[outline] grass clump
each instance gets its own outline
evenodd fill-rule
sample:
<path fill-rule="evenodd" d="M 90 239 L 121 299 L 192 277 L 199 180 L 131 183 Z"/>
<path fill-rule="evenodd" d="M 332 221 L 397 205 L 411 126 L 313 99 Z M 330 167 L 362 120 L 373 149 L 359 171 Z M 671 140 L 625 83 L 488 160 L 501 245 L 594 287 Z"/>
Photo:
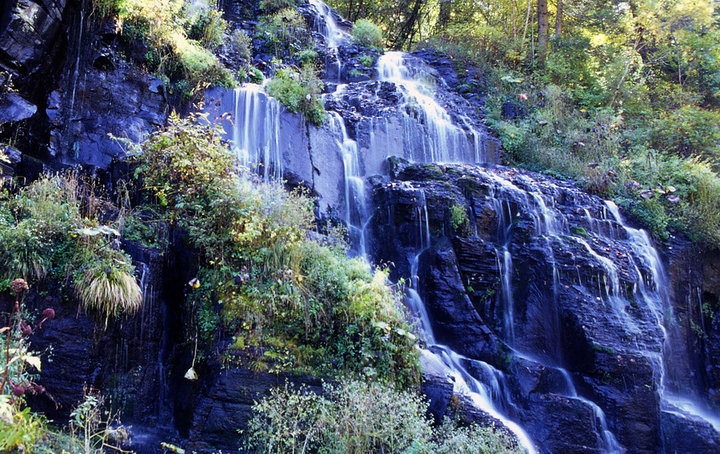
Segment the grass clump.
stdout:
<path fill-rule="evenodd" d="M 106 323 L 109 318 L 118 316 L 122 314 L 133 314 L 140 308 L 142 301 L 142 292 L 133 274 L 134 269 L 122 252 L 109 249 L 102 250 L 108 257 L 97 257 L 90 267 L 79 275 L 75 282 L 76 292 L 81 304 L 85 310 L 98 312 L 105 317 Z"/>
<path fill-rule="evenodd" d="M 113 228 L 100 225 L 97 218 L 96 200 L 79 182 L 78 176 L 73 173 L 43 175 L 35 182 L 13 194 L 5 192 L 0 198 L 0 275 L 4 280 L 21 277 L 34 284 L 49 277 L 58 282 L 70 282 L 83 307 L 104 317 L 117 316 L 124 313 L 133 313 L 138 309 L 141 299 L 140 290 L 134 276 L 134 269 L 130 258 L 120 250 L 116 232 Z"/>
<path fill-rule="evenodd" d="M 419 373 L 414 339 L 400 309 L 400 294 L 387 284 L 387 273 L 372 270 L 365 261 L 347 258 L 345 245 L 335 239 L 311 239 L 308 232 L 314 229 L 313 202 L 302 193 L 285 191 L 279 184 L 262 183 L 235 165 L 235 157 L 221 140 L 222 132 L 193 117 L 186 119 L 172 117 L 169 126 L 153 135 L 142 146 L 138 173 L 142 174 L 144 187 L 170 225 L 187 232 L 189 244 L 197 251 L 200 268 L 187 300 L 188 313 L 192 314 L 191 338 L 197 333 L 201 350 L 212 348 L 224 333 L 232 333 L 232 345 L 226 352 L 226 361 L 239 361 L 259 371 L 300 371 L 330 376 L 348 372 L 404 384 L 416 383 Z"/>
<path fill-rule="evenodd" d="M 383 36 L 382 29 L 367 19 L 360 19 L 355 22 L 353 29 L 353 36 L 355 43 L 361 46 L 375 49 L 382 50 L 383 46 Z"/>
<path fill-rule="evenodd" d="M 303 114 L 308 121 L 317 126 L 322 125 L 326 118 L 325 108 L 320 95 L 323 89 L 323 83 L 314 67 L 309 64 L 305 64 L 300 71 L 288 66 L 284 66 L 277 70 L 275 76 L 267 85 L 268 94 L 278 99 L 289 111 Z"/>
<path fill-rule="evenodd" d="M 345 379 L 336 385 L 324 384 L 323 395 L 317 395 L 305 388 L 295 389 L 287 385 L 272 390 L 270 395 L 253 405 L 254 416 L 249 423 L 248 447 L 258 453 L 288 453 L 311 452 L 342 453 L 516 453 L 521 452 L 515 440 L 491 428 L 482 428 L 477 426 L 461 427 L 451 420 L 447 420 L 435 430 L 426 415 L 428 403 L 415 392 L 401 391 L 391 386 Z"/>

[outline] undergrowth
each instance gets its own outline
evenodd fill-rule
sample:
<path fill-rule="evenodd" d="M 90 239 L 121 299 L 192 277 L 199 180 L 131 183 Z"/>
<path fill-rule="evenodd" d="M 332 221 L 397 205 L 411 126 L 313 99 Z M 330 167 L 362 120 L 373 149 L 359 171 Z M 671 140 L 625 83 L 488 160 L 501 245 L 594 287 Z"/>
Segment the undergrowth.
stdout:
<path fill-rule="evenodd" d="M 324 384 L 322 396 L 304 388 L 294 388 L 288 385 L 274 389 L 264 398 L 253 406 L 254 415 L 249 424 L 247 442 L 249 448 L 258 453 L 293 453 L 310 452 L 359 454 L 372 453 L 507 454 L 522 452 L 515 440 L 505 433 L 492 428 L 474 425 L 463 427 L 453 420 L 446 418 L 441 426 L 433 427 L 427 416 L 428 404 L 420 395 L 377 383 L 367 383 L 346 378 L 336 385 Z"/>

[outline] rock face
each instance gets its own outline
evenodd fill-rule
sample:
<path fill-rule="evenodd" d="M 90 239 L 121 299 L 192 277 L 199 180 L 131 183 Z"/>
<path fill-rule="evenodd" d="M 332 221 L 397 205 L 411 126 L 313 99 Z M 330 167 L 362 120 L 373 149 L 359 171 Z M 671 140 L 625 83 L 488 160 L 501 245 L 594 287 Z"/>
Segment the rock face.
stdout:
<path fill-rule="evenodd" d="M 161 82 L 142 71 L 123 55 L 145 54 L 141 49 L 131 49 L 140 43 L 121 42 L 117 34 L 117 26 L 94 14 L 90 0 L 68 3 L 63 0 L 10 0 L 4 3 L 0 23 L 0 68 L 6 71 L 18 92 L 0 94 L 0 125 L 5 123 L 6 127 L 0 129 L 0 136 L 11 136 L 23 154 L 36 158 L 53 167 L 78 164 L 107 169 L 113 159 L 125 155 L 127 147 L 108 135 L 137 143 L 147 132 L 164 123 L 170 108 Z"/>
<path fill-rule="evenodd" d="M 7 0 L 2 3 L 2 11 L 0 11 L 0 64 L 8 67 L 26 72 L 32 72 L 48 54 L 50 49 L 60 30 L 66 4 L 66 0 Z"/>
<path fill-rule="evenodd" d="M 625 224 L 615 206 L 577 190 L 572 184 L 517 170 L 456 165 L 413 165 L 394 158 L 389 182 L 378 182 L 374 188 L 373 238 L 394 239 L 373 242 L 372 255 L 395 266 L 396 277 L 410 276 L 412 257 L 424 246 L 418 262 L 419 288 L 437 341 L 468 357 L 486 362 L 503 372 L 508 394 L 503 400 L 506 414 L 519 421 L 544 452 L 603 452 L 612 449 L 614 440 L 603 431 L 607 430 L 630 452 L 654 452 L 681 439 L 687 452 L 709 452 L 720 449 L 715 428 L 698 414 L 715 384 L 695 372 L 716 367 L 698 347 L 690 328 L 698 319 L 698 311 L 687 307 L 688 286 L 698 289 L 703 275 L 693 271 L 689 245 L 676 242 L 667 272 L 646 234 Z M 422 238 L 429 229 L 430 247 Z"/>

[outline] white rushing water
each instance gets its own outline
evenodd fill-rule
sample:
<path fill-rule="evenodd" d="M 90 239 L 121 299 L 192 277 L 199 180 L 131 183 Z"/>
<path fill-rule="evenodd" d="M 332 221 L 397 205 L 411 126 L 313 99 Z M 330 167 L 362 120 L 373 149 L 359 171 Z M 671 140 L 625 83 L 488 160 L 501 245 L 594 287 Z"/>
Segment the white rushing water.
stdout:
<path fill-rule="evenodd" d="M 455 393 L 467 396 L 476 407 L 497 420 L 515 435 L 527 454 L 536 454 L 537 450 L 526 432 L 516 423 L 503 414 L 498 408 L 495 402 L 509 403 L 510 397 L 501 384 L 504 380 L 502 373 L 483 361 L 472 360 L 478 365 L 485 371 L 486 380 L 482 382 L 471 375 L 463 364 L 471 360 L 455 352 L 448 346 L 437 344 L 428 313 L 418 291 L 420 280 L 418 276 L 419 259 L 423 252 L 432 245 L 425 194 L 421 189 L 417 189 L 417 205 L 416 209 L 419 244 L 411 259 L 411 276 L 412 288 L 407 290 L 406 304 L 417 320 L 419 335 L 428 348 L 421 349 L 421 358 L 424 368 L 432 368 L 435 373 L 443 374 L 452 378 Z"/>
<path fill-rule="evenodd" d="M 254 84 L 245 84 L 235 89 L 234 98 L 233 127 L 231 137 L 233 148 L 241 165 L 250 168 L 255 168 L 263 177 L 265 181 L 282 179 L 283 165 L 280 143 L 280 119 L 281 105 L 277 100 L 267 95 L 262 86 Z"/>
<path fill-rule="evenodd" d="M 437 80 L 426 65 L 418 59 L 412 59 L 404 52 L 387 52 L 378 59 L 377 66 L 379 80 L 395 84 L 403 94 L 405 104 L 398 109 L 402 114 L 404 139 L 408 147 L 414 148 L 412 158 L 418 162 L 454 162 L 481 163 L 487 161 L 485 146 L 484 134 L 471 126 L 471 121 L 466 117 L 458 114 L 457 123 L 447 110 L 435 98 Z"/>
<path fill-rule="evenodd" d="M 366 246 L 365 231 L 370 218 L 368 214 L 365 185 L 360 167 L 357 143 L 349 137 L 344 121 L 337 112 L 329 112 L 329 119 L 331 131 L 336 139 L 336 143 L 343 161 L 344 199 L 344 220 L 349 230 L 351 246 L 356 253 L 361 256 L 366 256 Z"/>
<path fill-rule="evenodd" d="M 309 3 L 314 7 L 318 14 L 318 18 L 315 23 L 315 30 L 325 38 L 325 42 L 329 54 L 327 63 L 333 67 L 334 71 L 334 75 L 339 81 L 342 71 L 342 64 L 339 55 L 339 45 L 349 42 L 350 36 L 344 29 L 339 26 L 331 8 L 326 4 L 319 0 L 309 0 Z"/>

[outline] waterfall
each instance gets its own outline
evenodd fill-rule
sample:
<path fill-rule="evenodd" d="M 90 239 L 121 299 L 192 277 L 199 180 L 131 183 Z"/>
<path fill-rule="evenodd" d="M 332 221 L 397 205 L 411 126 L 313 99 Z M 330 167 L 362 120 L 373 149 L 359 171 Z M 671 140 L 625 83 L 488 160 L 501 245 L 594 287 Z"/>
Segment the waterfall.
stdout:
<path fill-rule="evenodd" d="M 314 8 L 318 15 L 314 24 L 315 31 L 319 33 L 324 37 L 328 52 L 326 64 L 334 69 L 336 80 L 340 80 L 342 71 L 342 64 L 339 57 L 338 47 L 350 39 L 349 35 L 338 24 L 330 7 L 320 0 L 309 0 L 309 2 Z"/>
<path fill-rule="evenodd" d="M 504 379 L 502 373 L 483 361 L 474 360 L 486 373 L 488 379 L 485 384 L 472 376 L 463 364 L 471 360 L 453 351 L 450 347 L 436 343 L 429 315 L 418 292 L 421 283 L 418 275 L 419 259 L 423 252 L 432 246 L 429 225 L 427 204 L 424 192 L 416 189 L 417 199 L 416 213 L 419 243 L 417 252 L 411 256 L 411 276 L 412 288 L 407 289 L 406 304 L 412 313 L 416 316 L 418 325 L 418 335 L 428 347 L 421 349 L 421 360 L 426 366 L 432 362 L 434 370 L 440 370 L 446 375 L 452 377 L 454 392 L 468 397 L 475 406 L 497 420 L 515 435 L 527 454 L 538 453 L 530 438 L 520 426 L 502 413 L 498 408 L 498 404 L 511 404 L 510 397 L 501 384 Z"/>
<path fill-rule="evenodd" d="M 638 276 L 638 287 L 635 293 L 640 295 L 651 310 L 659 329 L 663 336 L 663 349 L 661 360 L 653 362 L 660 378 L 658 390 L 663 410 L 684 417 L 691 415 L 709 423 L 716 431 L 720 432 L 720 416 L 711 412 L 701 402 L 687 394 L 687 390 L 680 382 L 679 372 L 675 371 L 676 365 L 673 361 L 688 359 L 688 352 L 674 352 L 673 348 L 683 345 L 679 340 L 679 334 L 675 333 L 676 325 L 673 319 L 668 279 L 661 260 L 646 231 L 626 226 L 615 202 L 607 201 L 606 206 L 613 219 L 627 235 L 629 243 L 644 266 L 651 272 L 647 279 L 636 266 L 635 271 Z"/>
<path fill-rule="evenodd" d="M 255 169 L 266 181 L 282 179 L 283 171 L 283 162 L 280 144 L 280 116 L 281 106 L 277 100 L 268 96 L 260 85 L 252 84 L 245 84 L 234 91 L 233 127 L 231 137 L 233 147 L 239 162 L 243 166 Z"/>
<path fill-rule="evenodd" d="M 79 14 L 79 23 L 77 47 L 77 52 L 72 79 L 72 89 L 69 113 L 68 117 L 71 118 L 73 114 L 75 104 L 77 83 L 79 78 L 80 60 L 81 60 L 83 45 L 84 23 L 85 16 L 84 15 L 84 8 L 81 8 Z"/>
<path fill-rule="evenodd" d="M 344 220 L 348 228 L 352 249 L 362 256 L 366 256 L 366 246 L 365 233 L 367 224 L 370 219 L 368 215 L 365 186 L 359 162 L 357 143 L 349 137 L 342 117 L 336 112 L 330 112 L 330 127 L 341 155 L 344 173 Z"/>
<path fill-rule="evenodd" d="M 449 113 L 435 98 L 437 80 L 431 73 L 430 69 L 418 59 L 412 59 L 404 52 L 387 52 L 378 59 L 377 66 L 379 80 L 394 83 L 403 93 L 404 103 L 399 110 L 402 114 L 403 132 L 407 147 L 411 150 L 411 160 L 418 162 L 470 162 L 481 163 L 487 161 L 483 134 L 472 127 L 468 118 L 459 114 L 458 120 L 463 127 L 458 126 Z"/>

